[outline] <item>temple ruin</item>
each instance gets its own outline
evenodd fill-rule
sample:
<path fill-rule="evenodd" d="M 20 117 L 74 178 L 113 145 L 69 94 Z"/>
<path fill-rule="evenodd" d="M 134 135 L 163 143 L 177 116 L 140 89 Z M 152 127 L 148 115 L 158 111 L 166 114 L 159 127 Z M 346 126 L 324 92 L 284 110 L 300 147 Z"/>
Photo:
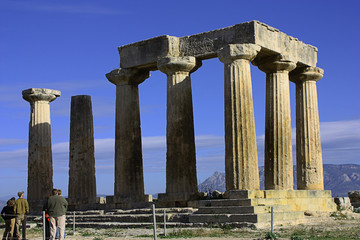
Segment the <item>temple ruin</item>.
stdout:
<path fill-rule="evenodd" d="M 330 191 L 324 189 L 318 106 L 316 82 L 322 78 L 324 71 L 317 67 L 317 48 L 303 42 L 261 22 L 252 21 L 220 29 L 183 37 L 178 37 L 165 35 L 119 47 L 120 67 L 106 74 L 107 79 L 116 86 L 115 155 L 115 173 L 114 196 L 107 196 L 107 206 L 114 208 L 132 208 L 147 205 L 153 198 L 145 194 L 140 121 L 139 92 L 138 86 L 150 77 L 150 71 L 160 70 L 166 77 L 167 81 L 166 172 L 166 192 L 159 194 L 157 205 L 165 207 L 199 207 L 199 214 L 190 217 L 190 221 L 217 221 L 215 216 L 206 216 L 207 210 L 200 210 L 205 206 L 197 187 L 196 162 L 192 95 L 191 86 L 191 74 L 201 67 L 205 59 L 217 58 L 224 66 L 225 169 L 226 185 L 225 200 L 250 200 L 250 206 L 267 206 L 279 204 L 288 205 L 290 212 L 309 211 L 332 211 L 335 207 Z M 259 190 L 259 174 L 250 64 L 255 65 L 266 74 L 265 147 L 265 190 Z M 297 190 L 293 190 L 293 164 L 291 130 L 290 95 L 289 86 L 293 82 L 296 86 L 296 140 Z M 35 177 L 29 174 L 29 196 L 35 193 L 30 184 Z M 219 221 L 241 221 L 237 218 L 229 219 L 223 218 Z M 36 167 L 29 158 L 29 169 Z M 240 201 L 233 201 L 234 206 L 241 206 Z M 225 203 L 217 202 L 218 206 L 230 206 Z M 71 196 L 75 199 L 78 191 L 73 191 Z M 93 189 L 92 185 L 88 185 L 88 190 Z"/>
<path fill-rule="evenodd" d="M 225 28 L 184 37 L 161 36 L 119 47 L 120 61 L 120 68 L 112 71 L 106 75 L 109 81 L 116 84 L 116 140 L 115 171 L 115 195 L 132 195 L 136 192 L 127 190 L 132 184 L 136 183 L 137 196 L 144 196 L 141 154 L 141 140 L 138 86 L 149 77 L 151 71 L 159 70 L 167 75 L 167 125 L 166 194 L 159 194 L 159 202 L 166 202 L 165 205 L 186 206 L 188 202 L 197 198 L 197 184 L 191 83 L 190 74 L 200 68 L 204 59 L 217 58 L 224 64 L 225 108 L 225 169 L 227 190 L 259 190 L 258 161 L 255 128 L 250 62 L 266 73 L 265 162 L 265 190 L 293 190 L 293 171 L 289 81 L 296 83 L 296 108 L 298 189 L 311 190 L 324 190 L 316 88 L 316 81 L 322 78 L 323 70 L 317 67 L 317 48 L 302 42 L 258 21 L 252 21 Z M 125 187 L 118 189 L 119 184 Z M 122 176 L 122 180 L 116 176 Z"/>

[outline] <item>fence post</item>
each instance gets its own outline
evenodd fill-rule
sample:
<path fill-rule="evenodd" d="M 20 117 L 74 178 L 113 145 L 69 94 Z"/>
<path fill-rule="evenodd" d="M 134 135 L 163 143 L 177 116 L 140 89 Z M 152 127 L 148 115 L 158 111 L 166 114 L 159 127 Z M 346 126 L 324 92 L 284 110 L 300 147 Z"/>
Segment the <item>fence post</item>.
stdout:
<path fill-rule="evenodd" d="M 75 235 L 75 210 L 73 213 L 73 235 Z"/>
<path fill-rule="evenodd" d="M 155 204 L 152 205 L 153 219 L 153 228 L 154 236 L 154 240 L 157 240 L 156 224 L 156 220 L 155 209 Z"/>
<path fill-rule="evenodd" d="M 168 235 L 166 233 L 166 210 L 165 208 L 163 212 L 164 218 L 164 236 Z"/>
<path fill-rule="evenodd" d="M 273 233 L 274 223 L 274 218 L 273 205 L 271 208 L 271 233 Z"/>
<path fill-rule="evenodd" d="M 43 223 L 43 240 L 46 240 L 46 226 L 45 223 L 46 225 L 45 211 L 42 211 Z"/>

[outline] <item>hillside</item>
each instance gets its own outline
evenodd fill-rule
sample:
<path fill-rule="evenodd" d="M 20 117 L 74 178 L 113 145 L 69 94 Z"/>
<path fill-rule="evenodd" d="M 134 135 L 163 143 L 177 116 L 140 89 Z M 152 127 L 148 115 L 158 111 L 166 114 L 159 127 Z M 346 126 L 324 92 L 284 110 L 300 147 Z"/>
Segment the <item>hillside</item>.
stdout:
<path fill-rule="evenodd" d="M 351 164 L 337 165 L 328 164 L 324 164 L 324 184 L 326 190 L 332 190 L 332 197 L 341 196 L 347 196 L 348 191 L 356 190 L 360 190 L 360 165 Z M 209 191 L 218 190 L 224 193 L 225 189 L 225 173 L 215 172 L 215 173 L 199 185 L 199 191 Z M 264 167 L 259 167 L 260 189 L 264 189 Z M 296 189 L 296 169 L 294 165 L 294 184 Z"/>

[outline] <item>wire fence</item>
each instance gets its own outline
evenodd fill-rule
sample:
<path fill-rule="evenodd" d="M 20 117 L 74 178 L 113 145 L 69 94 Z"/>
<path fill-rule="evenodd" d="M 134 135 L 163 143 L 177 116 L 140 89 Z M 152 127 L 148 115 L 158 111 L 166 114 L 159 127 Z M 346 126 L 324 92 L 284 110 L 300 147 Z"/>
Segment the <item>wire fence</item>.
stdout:
<path fill-rule="evenodd" d="M 157 240 L 158 232 L 156 227 L 161 225 L 157 223 L 156 219 L 157 215 L 161 223 L 161 218 L 159 218 L 159 214 L 163 219 L 163 231 L 162 235 L 165 236 L 167 235 L 167 214 L 166 209 L 158 209 L 158 215 L 156 212 L 155 204 L 152 204 L 150 211 L 150 215 L 152 215 L 152 222 L 148 221 L 149 225 L 147 226 L 152 226 L 153 230 L 153 236 L 154 240 Z M 47 233 L 49 233 L 48 229 L 50 220 L 49 214 L 48 216 L 44 210 L 41 215 L 33 214 L 25 215 L 27 219 L 31 220 L 37 223 L 38 226 L 42 228 L 43 236 L 43 240 L 49 239 Z M 72 225 L 72 234 L 70 235 L 75 235 L 77 223 L 76 218 L 93 216 L 95 215 L 84 214 L 84 212 L 79 212 L 73 211 L 66 214 L 66 219 L 68 222 L 67 226 Z M 270 217 L 271 235 L 274 231 L 274 209 L 271 205 L 271 219 Z M 8 214 L 2 214 L 2 216 L 9 216 L 15 218 L 20 215 Z"/>
<path fill-rule="evenodd" d="M 46 235 L 47 229 L 45 228 L 50 226 L 47 224 L 47 220 L 49 223 L 49 218 L 50 218 L 45 211 L 42 211 L 42 215 L 34 214 L 23 215 L 9 214 L 1 214 L 1 216 L 15 218 L 19 216 L 25 216 L 27 220 L 28 218 L 30 221 L 30 219 L 38 224 L 38 226 L 42 227 L 43 233 L 43 240 L 49 239 Z M 82 214 L 76 215 L 76 211 L 72 211 L 67 214 L 65 219 L 70 220 L 70 225 L 72 222 L 72 231 L 73 231 L 72 235 L 75 235 L 76 229 L 76 216 L 80 217 L 81 216 L 92 216 L 90 215 L 86 215 Z M 152 223 L 149 223 L 149 225 L 152 224 L 153 230 L 153 234 L 154 240 L 157 240 L 157 235 L 158 235 L 157 231 L 156 214 L 155 204 L 154 203 L 151 207 L 152 213 Z M 163 215 L 163 227 L 164 231 L 163 235 L 166 236 L 167 214 L 165 208 L 162 213 Z"/>

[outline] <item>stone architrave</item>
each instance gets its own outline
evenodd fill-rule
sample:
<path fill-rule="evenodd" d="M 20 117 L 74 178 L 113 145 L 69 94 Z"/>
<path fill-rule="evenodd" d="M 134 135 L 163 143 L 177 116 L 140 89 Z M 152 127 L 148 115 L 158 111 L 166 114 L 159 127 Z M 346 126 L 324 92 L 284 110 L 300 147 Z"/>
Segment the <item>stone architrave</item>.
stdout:
<path fill-rule="evenodd" d="M 22 91 L 23 98 L 30 103 L 31 113 L 30 117 L 29 130 L 28 157 L 28 187 L 27 198 L 31 207 L 38 208 L 49 195 L 53 188 L 53 171 L 52 158 L 51 135 L 50 108 L 49 103 L 53 101 L 62 94 L 60 91 L 41 88 L 33 88 Z"/>
<path fill-rule="evenodd" d="M 322 78 L 324 72 L 322 69 L 315 67 L 307 67 L 294 70 L 290 75 L 290 80 L 296 83 L 296 144 L 297 176 L 297 189 L 302 190 L 324 190 L 323 169 L 322 155 L 320 135 L 320 127 L 318 107 L 317 91 L 316 82 Z"/>
<path fill-rule="evenodd" d="M 158 60 L 158 69 L 167 75 L 167 117 L 166 140 L 167 144 L 166 169 L 166 194 L 168 200 L 181 201 L 189 200 L 193 194 L 197 193 L 196 159 L 195 148 L 193 109 L 190 73 L 196 68 L 196 59 L 193 57 L 165 57 Z"/>
<path fill-rule="evenodd" d="M 93 120 L 91 96 L 85 95 L 79 95 L 77 96 L 72 96 L 71 101 L 70 133 L 69 165 L 69 174 L 68 197 L 69 205 L 80 206 L 83 204 L 91 204 L 96 203 L 96 183 L 95 168 L 94 145 L 94 135 Z"/>
<path fill-rule="evenodd" d="M 261 47 L 254 44 L 231 44 L 218 51 L 219 60 L 224 63 L 225 99 L 225 164 L 226 190 L 254 190 L 259 189 L 259 181 L 258 162 L 256 136 L 255 129 L 255 125 L 251 79 L 250 62 L 255 58 Z"/>
<path fill-rule="evenodd" d="M 290 99 L 289 86 L 289 72 L 293 70 L 297 65 L 293 62 L 282 59 L 282 56 L 279 56 L 274 59 L 265 59 L 258 65 L 259 69 L 266 73 L 266 104 L 265 127 L 265 161 L 264 165 L 265 179 L 265 190 L 293 190 L 293 171 L 292 150 L 291 127 Z"/>
<path fill-rule="evenodd" d="M 115 182 L 114 191 L 115 199 L 119 199 L 119 201 L 123 201 L 140 202 L 145 201 L 143 169 L 142 150 L 140 119 L 139 95 L 137 86 L 150 76 L 149 71 L 134 69 L 123 69 L 119 68 L 112 71 L 106 75 L 107 79 L 112 83 L 116 85 L 116 101 L 115 146 Z"/>

